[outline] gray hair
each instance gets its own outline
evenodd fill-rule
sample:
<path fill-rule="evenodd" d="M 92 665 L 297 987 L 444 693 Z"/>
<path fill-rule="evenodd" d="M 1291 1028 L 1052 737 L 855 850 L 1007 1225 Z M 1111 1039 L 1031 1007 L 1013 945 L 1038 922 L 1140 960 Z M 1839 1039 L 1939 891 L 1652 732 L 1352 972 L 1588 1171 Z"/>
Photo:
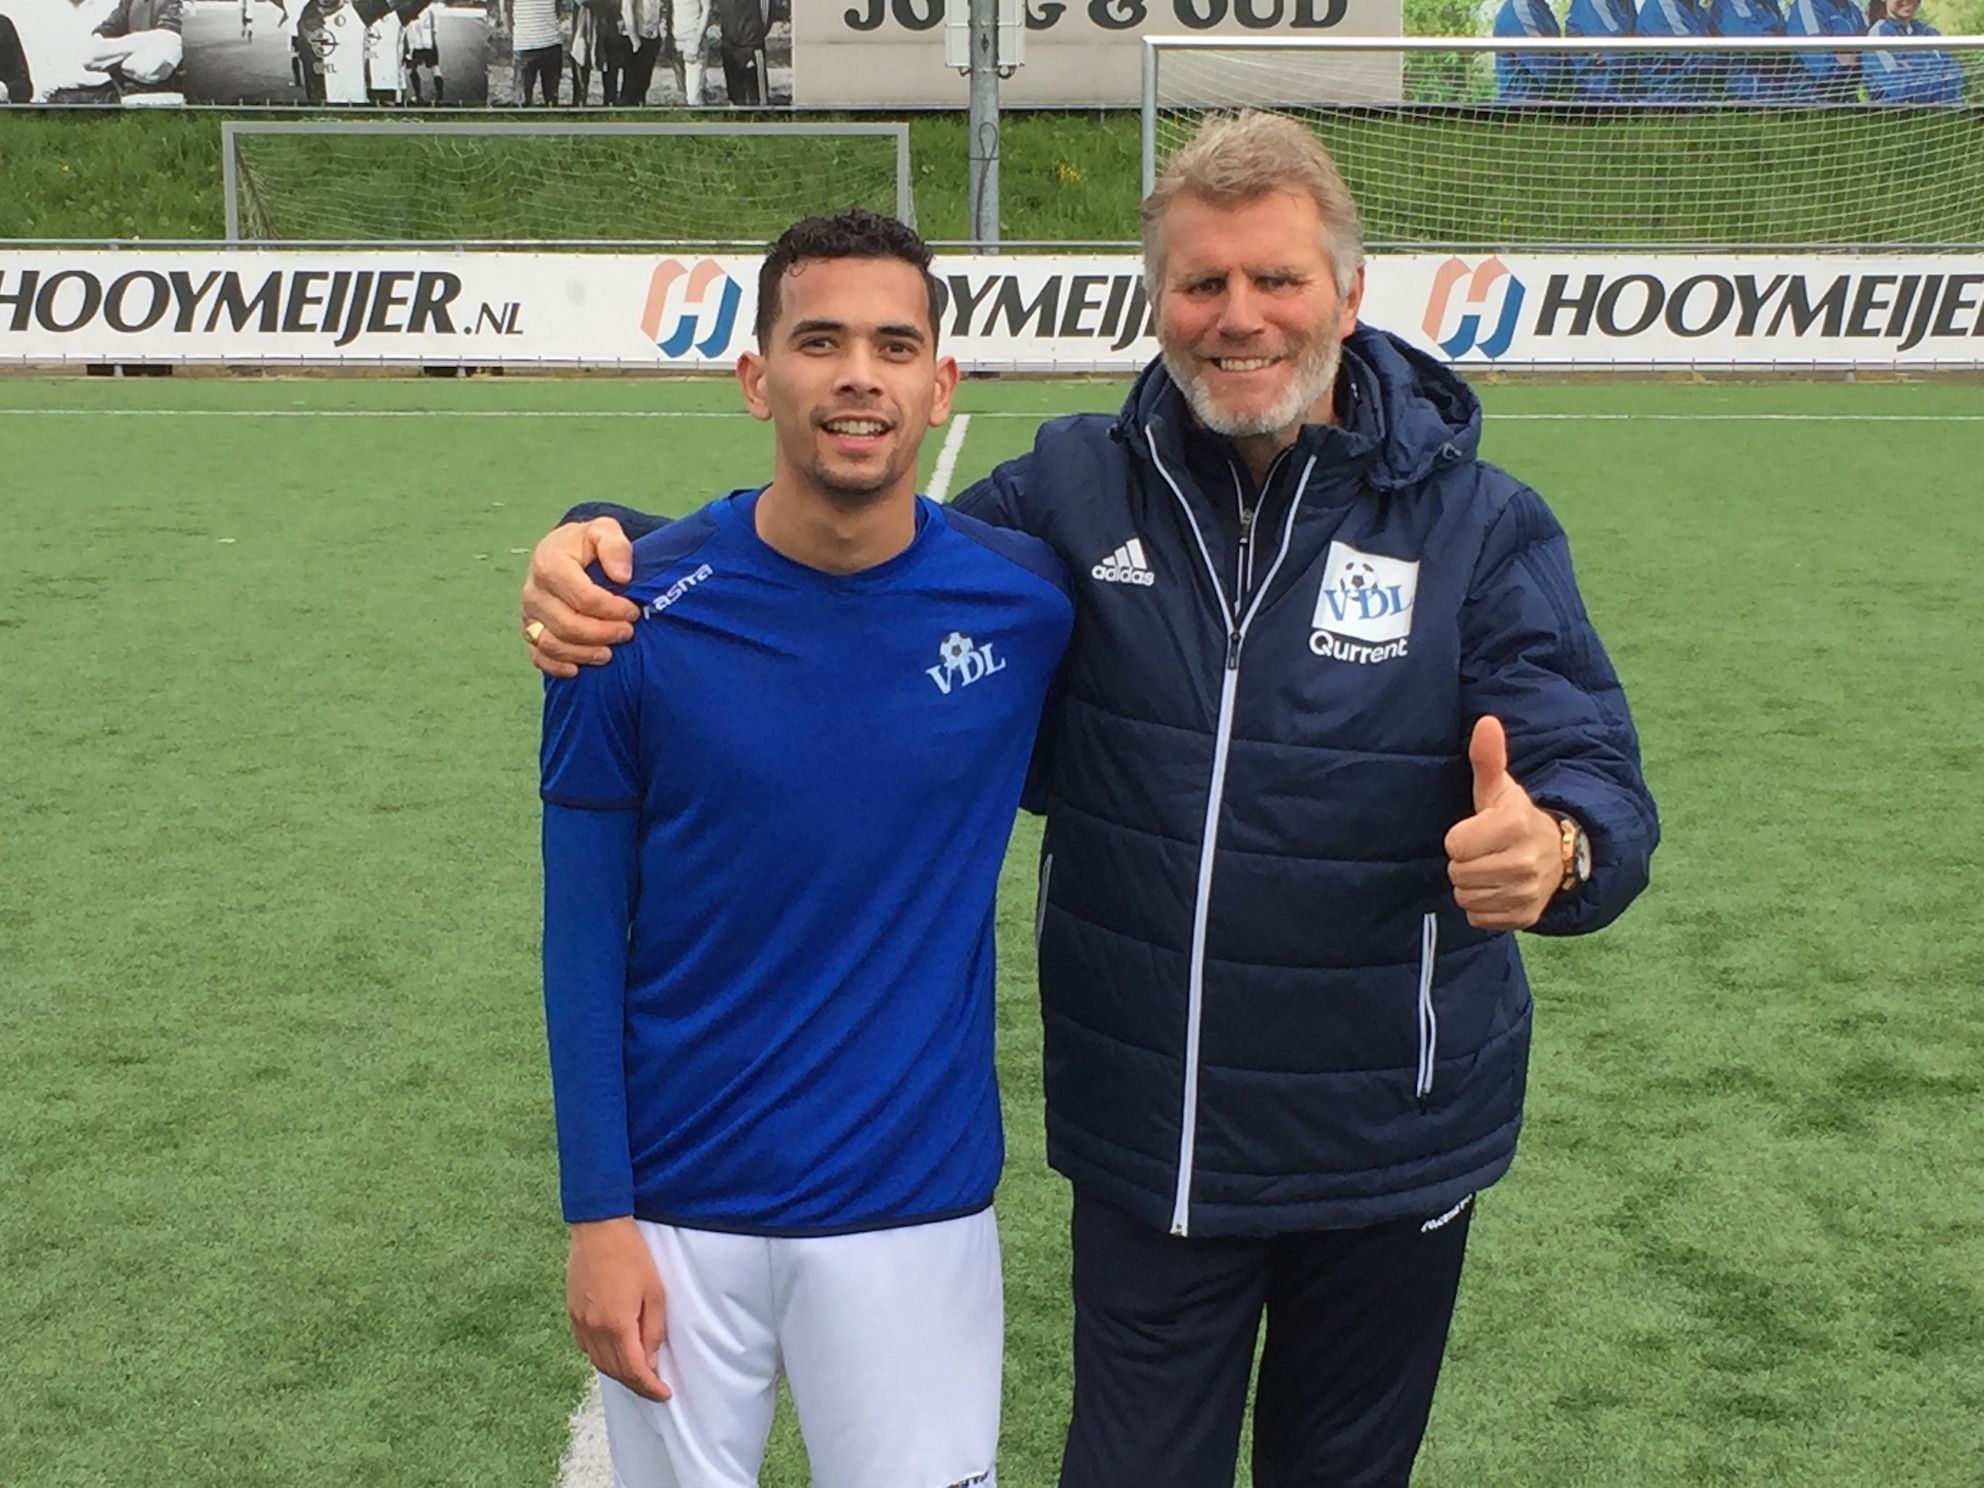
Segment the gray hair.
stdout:
<path fill-rule="evenodd" d="M 1322 248 L 1332 267 L 1339 294 L 1347 294 L 1363 261 L 1363 243 L 1357 206 L 1328 152 L 1314 133 L 1295 119 L 1277 113 L 1250 109 L 1208 116 L 1188 142 L 1169 158 L 1139 212 L 1147 292 L 1154 302 L 1159 292 L 1163 255 L 1162 220 L 1173 199 L 1187 195 L 1217 206 L 1245 205 L 1279 189 L 1310 197 L 1318 208 L 1322 222 Z"/>

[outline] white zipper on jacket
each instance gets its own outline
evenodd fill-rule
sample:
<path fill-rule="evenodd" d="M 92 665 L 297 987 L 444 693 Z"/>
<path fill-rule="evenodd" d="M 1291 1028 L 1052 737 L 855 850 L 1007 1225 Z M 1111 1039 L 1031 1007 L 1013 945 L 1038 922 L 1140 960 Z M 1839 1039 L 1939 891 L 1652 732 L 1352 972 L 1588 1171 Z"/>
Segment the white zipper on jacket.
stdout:
<path fill-rule="evenodd" d="M 1429 911 L 1423 916 L 1420 972 L 1418 990 L 1419 1049 L 1415 1093 L 1416 1098 L 1423 1099 L 1432 1091 L 1437 1057 L 1438 1022 L 1432 994 L 1438 938 L 1437 915 Z"/>
<path fill-rule="evenodd" d="M 1286 449 L 1275 456 L 1261 485 L 1260 498 L 1251 509 L 1246 502 L 1241 476 L 1237 465 L 1229 464 L 1229 472 L 1233 478 L 1238 522 L 1239 540 L 1236 558 L 1236 596 L 1243 597 L 1253 591 L 1253 576 L 1255 547 L 1253 541 L 1253 528 L 1276 474 L 1287 456 Z"/>
<path fill-rule="evenodd" d="M 1235 596 L 1243 596 L 1251 592 L 1252 546 L 1252 527 L 1259 508 L 1250 509 L 1247 505 L 1238 466 L 1229 466 L 1234 485 L 1239 538 L 1236 553 Z"/>
<path fill-rule="evenodd" d="M 1233 722 L 1240 655 L 1246 632 L 1286 557 L 1300 500 L 1317 460 L 1312 454 L 1295 485 L 1274 563 L 1242 614 L 1229 602 L 1192 507 L 1159 455 L 1153 435 L 1147 426 L 1144 431 L 1153 462 L 1187 518 L 1217 598 L 1228 633 L 1215 738 L 1214 757 L 1203 826 L 1190 955 L 1183 1098 L 1177 1179 L 1170 1233 L 1181 1237 L 1189 1234 L 1189 1207 L 1195 1154 L 1204 973 L 1211 884 Z"/>

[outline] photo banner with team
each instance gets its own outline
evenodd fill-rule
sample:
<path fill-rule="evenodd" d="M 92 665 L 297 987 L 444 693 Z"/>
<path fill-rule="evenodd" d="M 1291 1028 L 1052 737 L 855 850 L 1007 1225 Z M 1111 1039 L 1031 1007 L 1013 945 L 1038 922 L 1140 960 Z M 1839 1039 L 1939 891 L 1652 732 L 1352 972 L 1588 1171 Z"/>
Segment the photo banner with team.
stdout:
<path fill-rule="evenodd" d="M 134 108 L 191 104 L 379 107 L 480 106 L 489 102 L 496 14 L 516 0 L 438 0 L 397 10 L 386 0 L 4 0 L 0 12 L 12 24 L 20 65 L 0 77 L 0 103 Z"/>
<path fill-rule="evenodd" d="M 963 107 L 966 0 L 4 0 L 20 67 L 0 67 L 0 103 L 133 108 L 193 104 L 409 110 L 430 107 Z M 1400 35 L 1403 0 L 1001 0 L 1004 69 L 1003 98 L 1008 106 L 1133 106 L 1139 101 L 1143 37 L 1166 34 L 1228 38 Z M 1250 68 L 1250 97 L 1288 102 L 1383 103 L 1401 97 L 1400 58 L 1364 54 L 1354 60 L 1256 58 Z"/>
<path fill-rule="evenodd" d="M 77 252 L 49 250 L 0 251 L 0 362 L 19 364 L 129 363 L 246 365 L 588 367 L 695 372 L 727 371 L 751 341 L 759 259 L 749 256 L 516 254 L 401 251 Z M 1371 260 L 1363 316 L 1461 368 L 1971 368 L 1984 366 L 1984 254 L 1867 256 L 1398 256 Z M 1139 258 L 1128 254 L 1078 255 L 940 256 L 933 267 L 942 289 L 941 348 L 969 372 L 1133 372 L 1157 352 Z"/>

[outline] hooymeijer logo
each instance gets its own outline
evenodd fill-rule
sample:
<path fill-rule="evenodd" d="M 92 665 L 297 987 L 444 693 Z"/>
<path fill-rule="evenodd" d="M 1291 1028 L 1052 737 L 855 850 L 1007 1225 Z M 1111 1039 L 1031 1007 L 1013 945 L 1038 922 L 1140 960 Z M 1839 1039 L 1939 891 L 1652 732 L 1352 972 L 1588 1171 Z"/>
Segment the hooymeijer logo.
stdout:
<path fill-rule="evenodd" d="M 644 333 L 669 358 L 683 357 L 691 348 L 705 357 L 720 357 L 727 351 L 736 323 L 742 293 L 738 284 L 715 260 L 703 259 L 689 265 L 677 258 L 663 259 L 654 270 L 641 322 Z M 664 334 L 663 323 L 673 311 L 673 320 Z"/>
<path fill-rule="evenodd" d="M 978 647 L 969 636 L 953 630 L 939 645 L 940 663 L 925 670 L 942 694 L 949 695 L 954 685 L 968 686 L 1004 668 L 1006 661 L 995 656 L 992 642 Z"/>
<path fill-rule="evenodd" d="M 1525 294 L 1524 284 L 1497 258 L 1492 256 L 1473 266 L 1456 257 L 1447 259 L 1435 273 L 1422 324 L 1426 335 L 1452 360 L 1476 349 L 1492 361 L 1508 351 L 1514 339 Z M 1483 336 L 1482 328 L 1493 316 L 1494 329 Z M 1465 280 L 1465 289 L 1454 306 L 1455 292 Z M 1448 332 L 1449 320 L 1456 322 Z"/>

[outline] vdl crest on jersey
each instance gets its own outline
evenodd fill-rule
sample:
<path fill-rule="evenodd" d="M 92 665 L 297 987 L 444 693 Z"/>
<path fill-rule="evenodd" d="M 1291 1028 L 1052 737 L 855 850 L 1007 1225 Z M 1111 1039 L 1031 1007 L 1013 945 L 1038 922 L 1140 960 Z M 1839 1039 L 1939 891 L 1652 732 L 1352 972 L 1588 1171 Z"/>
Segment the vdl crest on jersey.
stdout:
<path fill-rule="evenodd" d="M 978 647 L 969 636 L 953 630 L 939 645 L 940 663 L 925 670 L 942 694 L 949 695 L 954 686 L 968 686 L 1004 668 L 1005 660 L 996 657 L 992 642 Z"/>

